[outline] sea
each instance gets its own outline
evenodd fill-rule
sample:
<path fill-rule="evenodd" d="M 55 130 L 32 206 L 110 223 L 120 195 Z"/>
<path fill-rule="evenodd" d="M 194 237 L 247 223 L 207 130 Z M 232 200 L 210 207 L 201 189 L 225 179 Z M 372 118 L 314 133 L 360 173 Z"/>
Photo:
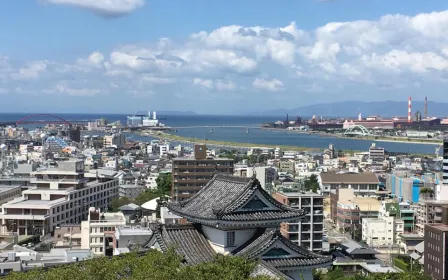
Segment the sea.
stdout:
<path fill-rule="evenodd" d="M 322 149 L 327 148 L 330 144 L 334 145 L 336 150 L 353 150 L 366 151 L 375 141 L 377 147 L 383 147 L 386 151 L 394 153 L 405 153 L 434 154 L 437 144 L 425 144 L 409 143 L 389 142 L 348 138 L 341 138 L 322 135 L 273 130 L 269 130 L 258 128 L 262 123 L 269 122 L 274 122 L 278 120 L 284 120 L 286 116 L 234 116 L 212 115 L 164 115 L 158 114 L 158 116 L 165 125 L 176 129 L 171 132 L 181 136 L 212 140 L 255 144 L 260 145 L 280 145 Z M 104 118 L 111 122 L 119 121 L 125 125 L 127 120 L 127 115 L 123 114 L 59 114 L 58 112 L 57 116 L 68 121 L 84 121 Z M 30 115 L 29 113 L 0 113 L 0 122 L 16 121 Z M 56 118 L 45 115 L 37 115 L 29 120 L 56 120 Z M 142 136 L 134 134 L 129 136 L 135 140 L 149 140 Z M 27 125 L 32 129 L 36 125 Z"/>

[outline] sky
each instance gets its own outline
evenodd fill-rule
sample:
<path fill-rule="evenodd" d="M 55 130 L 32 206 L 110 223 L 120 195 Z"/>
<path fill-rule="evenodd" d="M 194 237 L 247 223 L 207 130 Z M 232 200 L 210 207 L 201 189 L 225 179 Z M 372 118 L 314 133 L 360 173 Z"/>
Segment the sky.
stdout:
<path fill-rule="evenodd" d="M 448 101 L 448 1 L 442 0 L 230 0 L 0 0 L 0 102 L 3 112 L 100 113 L 132 113 L 142 110 L 175 111 L 192 111 L 204 114 L 240 114 L 348 100 L 374 101 L 393 100 L 406 102 L 409 95 L 415 100 Z"/>

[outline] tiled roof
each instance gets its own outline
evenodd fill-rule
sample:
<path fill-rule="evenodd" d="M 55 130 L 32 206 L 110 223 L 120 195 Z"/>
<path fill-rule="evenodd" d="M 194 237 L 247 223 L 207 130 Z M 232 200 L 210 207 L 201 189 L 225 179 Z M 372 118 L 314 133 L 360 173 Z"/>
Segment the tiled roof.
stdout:
<path fill-rule="evenodd" d="M 275 243 L 279 241 L 298 255 L 294 256 L 280 256 L 276 258 L 262 259 L 277 268 L 281 267 L 296 266 L 326 265 L 331 264 L 333 258 L 313 253 L 306 249 L 295 244 L 286 238 L 276 229 L 266 229 L 255 234 L 253 238 L 231 253 L 237 256 L 242 256 L 251 259 L 256 259 L 261 257 L 272 248 Z"/>
<path fill-rule="evenodd" d="M 250 276 L 252 277 L 261 276 L 267 276 L 273 279 L 291 280 L 294 278 L 291 278 L 283 273 L 267 262 L 262 261 L 256 265 Z"/>
<path fill-rule="evenodd" d="M 153 236 L 161 248 L 165 253 L 172 245 L 178 254 L 183 256 L 187 264 L 194 265 L 205 262 L 213 261 L 216 254 L 208 241 L 202 234 L 199 229 L 189 225 L 187 226 L 176 226 L 173 225 L 169 226 L 163 226 L 154 231 L 154 236 Z"/>
<path fill-rule="evenodd" d="M 261 186 L 258 180 L 254 178 L 248 178 L 217 174 L 212 180 L 196 194 L 191 198 L 185 201 L 169 203 L 168 208 L 174 213 L 195 222 L 206 224 L 212 224 L 219 220 L 239 222 L 250 221 L 275 220 L 282 221 L 301 219 L 305 214 L 303 210 L 289 207 L 280 203 L 271 197 Z M 245 209 L 245 211 L 238 211 L 239 208 L 243 206 L 252 198 L 256 192 L 271 205 L 271 209 Z"/>

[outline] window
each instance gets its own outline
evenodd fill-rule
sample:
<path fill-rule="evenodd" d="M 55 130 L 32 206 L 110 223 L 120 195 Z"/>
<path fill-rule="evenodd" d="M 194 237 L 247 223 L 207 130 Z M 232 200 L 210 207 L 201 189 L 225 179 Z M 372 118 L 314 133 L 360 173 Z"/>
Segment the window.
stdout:
<path fill-rule="evenodd" d="M 233 231 L 231 232 L 227 232 L 227 246 L 234 246 L 235 244 L 235 232 Z"/>

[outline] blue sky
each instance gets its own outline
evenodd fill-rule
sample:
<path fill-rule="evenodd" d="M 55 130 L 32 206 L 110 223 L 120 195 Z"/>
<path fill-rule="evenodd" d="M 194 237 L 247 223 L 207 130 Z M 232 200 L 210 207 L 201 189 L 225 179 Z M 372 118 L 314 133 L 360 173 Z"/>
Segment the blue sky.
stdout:
<path fill-rule="evenodd" d="M 80 112 L 131 113 L 138 110 L 189 110 L 201 113 L 232 113 L 261 111 L 343 100 L 405 100 L 409 94 L 417 101 L 427 95 L 430 100 L 447 101 L 445 90 L 448 79 L 448 14 L 446 1 L 334 0 L 321 1 L 315 0 L 225 0 L 99 0 L 95 2 L 87 0 L 39 0 L 17 1 L 0 1 L 0 92 L 6 105 L 4 111 L 15 112 Z"/>

